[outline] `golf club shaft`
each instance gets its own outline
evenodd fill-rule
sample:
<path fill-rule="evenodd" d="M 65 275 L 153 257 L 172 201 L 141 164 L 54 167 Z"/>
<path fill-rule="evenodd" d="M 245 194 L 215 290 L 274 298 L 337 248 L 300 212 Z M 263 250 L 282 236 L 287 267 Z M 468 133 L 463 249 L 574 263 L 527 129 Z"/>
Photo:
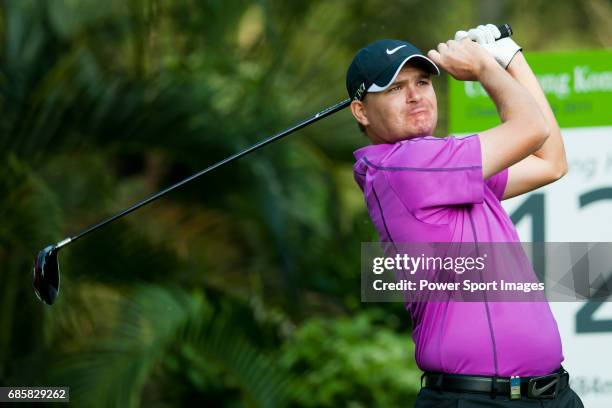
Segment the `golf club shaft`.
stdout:
<path fill-rule="evenodd" d="M 497 27 L 499 30 L 501 34 L 500 38 L 499 39 L 503 38 L 510 37 L 513 35 L 513 31 L 510 25 L 506 23 L 507 24 L 498 25 Z"/>
<path fill-rule="evenodd" d="M 250 153 L 262 147 L 313 123 L 345 108 L 350 105 L 351 101 L 349 98 L 337 103 L 279 133 L 274 135 L 255 144 L 250 147 L 224 159 L 181 181 L 157 193 L 106 219 L 94 225 L 74 236 L 63 240 L 56 244 L 56 248 L 58 249 L 96 230 L 101 227 L 118 219 L 155 200 L 181 186 L 207 173 Z"/>

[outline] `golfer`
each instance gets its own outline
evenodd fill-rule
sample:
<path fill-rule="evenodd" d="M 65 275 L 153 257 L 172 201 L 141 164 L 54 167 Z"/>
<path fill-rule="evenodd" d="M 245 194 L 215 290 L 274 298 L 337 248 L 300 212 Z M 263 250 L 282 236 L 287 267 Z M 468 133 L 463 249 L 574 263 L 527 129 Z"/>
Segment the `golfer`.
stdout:
<path fill-rule="evenodd" d="M 455 39 L 439 45 L 426 56 L 412 44 L 396 40 L 380 40 L 365 47 L 356 54 L 347 72 L 347 88 L 350 96 L 352 113 L 371 144 L 355 151 L 354 176 L 364 194 L 370 216 L 383 242 L 519 242 L 517 231 L 501 204 L 502 200 L 523 194 L 560 179 L 567 171 L 564 147 L 556 119 L 534 75 L 516 43 L 509 38 L 502 39 L 498 28 L 491 24 L 456 33 Z M 568 385 L 570 375 L 562 368 L 563 355 L 558 327 L 547 302 L 417 302 L 407 304 L 413 323 L 416 362 L 424 373 L 416 407 L 583 407 L 581 400 Z M 439 74 L 439 66 L 459 81 L 480 81 L 497 108 L 502 124 L 467 137 L 432 137 L 438 120 L 437 98 L 430 76 Z"/>

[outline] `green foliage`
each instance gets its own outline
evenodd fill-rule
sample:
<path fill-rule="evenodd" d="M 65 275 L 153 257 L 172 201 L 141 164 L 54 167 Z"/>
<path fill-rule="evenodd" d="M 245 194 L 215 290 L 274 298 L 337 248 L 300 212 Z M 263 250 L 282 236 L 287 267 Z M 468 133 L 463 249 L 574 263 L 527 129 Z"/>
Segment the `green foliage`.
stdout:
<path fill-rule="evenodd" d="M 54 359 L 48 380 L 57 384 L 68 384 L 71 388 L 71 399 L 83 407 L 112 406 L 136 407 L 141 404 L 154 406 L 164 401 L 173 406 L 195 402 L 187 397 L 190 389 L 199 393 L 198 400 L 216 405 L 223 402 L 243 406 L 282 406 L 293 379 L 247 340 L 241 332 L 244 316 L 238 320 L 227 307 L 216 309 L 198 292 L 188 293 L 181 290 L 169 290 L 153 286 L 142 286 L 113 301 L 107 298 L 105 307 L 114 311 L 106 319 L 114 320 L 108 333 L 99 333 L 77 350 L 61 354 Z M 95 328 L 105 324 L 94 317 Z M 84 298 L 85 303 L 93 301 Z"/>
<path fill-rule="evenodd" d="M 420 373 L 413 360 L 414 348 L 408 333 L 399 334 L 394 331 L 394 318 L 374 309 L 346 317 L 313 318 L 304 323 L 283 346 L 282 361 L 300 380 L 301 389 L 295 400 L 296 406 L 311 407 L 334 407 L 338 406 L 355 407 L 386 407 L 411 406 L 420 387 L 419 380 Z"/>

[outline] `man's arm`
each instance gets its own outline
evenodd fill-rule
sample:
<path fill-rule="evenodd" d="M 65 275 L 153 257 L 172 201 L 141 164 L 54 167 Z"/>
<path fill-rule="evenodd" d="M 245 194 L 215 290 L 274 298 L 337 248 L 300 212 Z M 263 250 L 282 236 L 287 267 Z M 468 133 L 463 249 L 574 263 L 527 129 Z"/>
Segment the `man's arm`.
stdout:
<path fill-rule="evenodd" d="M 479 26 L 468 31 L 458 31 L 455 35 L 456 41 L 467 37 L 481 44 L 512 77 L 526 89 L 535 100 L 550 128 L 550 136 L 547 140 L 539 149 L 517 163 L 508 168 L 508 180 L 503 197 L 504 199 L 516 196 L 533 190 L 557 180 L 567 173 L 567 163 L 563 143 L 558 125 L 551 108 L 536 78 L 520 50 L 521 49 L 511 38 L 502 38 L 499 29 L 494 25 L 489 24 Z"/>
<path fill-rule="evenodd" d="M 432 60 L 458 80 L 479 80 L 496 106 L 502 122 L 500 125 L 480 133 L 483 177 L 487 178 L 519 162 L 542 147 L 550 132 L 549 127 L 536 102 L 526 89 L 498 64 L 483 47 L 466 38 L 460 41 L 453 40 L 438 45 L 438 51 L 432 50 L 427 54 Z"/>
<path fill-rule="evenodd" d="M 557 180 L 567 173 L 567 163 L 563 141 L 558 124 L 550 106 L 537 80 L 522 53 L 518 52 L 508 67 L 508 73 L 529 92 L 534 99 L 547 122 L 550 129 L 550 136 L 542 146 L 532 154 L 515 164 L 509 167 L 508 180 L 504 194 L 503 199 L 510 198 L 534 190 Z"/>

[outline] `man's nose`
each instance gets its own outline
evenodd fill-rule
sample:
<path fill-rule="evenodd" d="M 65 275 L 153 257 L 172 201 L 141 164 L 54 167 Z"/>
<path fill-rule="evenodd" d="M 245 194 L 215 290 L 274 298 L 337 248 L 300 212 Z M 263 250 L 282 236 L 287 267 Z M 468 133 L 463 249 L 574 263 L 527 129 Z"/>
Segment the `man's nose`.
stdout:
<path fill-rule="evenodd" d="M 419 93 L 417 89 L 417 88 L 413 86 L 408 86 L 407 89 L 406 97 L 406 101 L 407 103 L 416 102 L 420 101 L 421 97 L 420 91 Z"/>

